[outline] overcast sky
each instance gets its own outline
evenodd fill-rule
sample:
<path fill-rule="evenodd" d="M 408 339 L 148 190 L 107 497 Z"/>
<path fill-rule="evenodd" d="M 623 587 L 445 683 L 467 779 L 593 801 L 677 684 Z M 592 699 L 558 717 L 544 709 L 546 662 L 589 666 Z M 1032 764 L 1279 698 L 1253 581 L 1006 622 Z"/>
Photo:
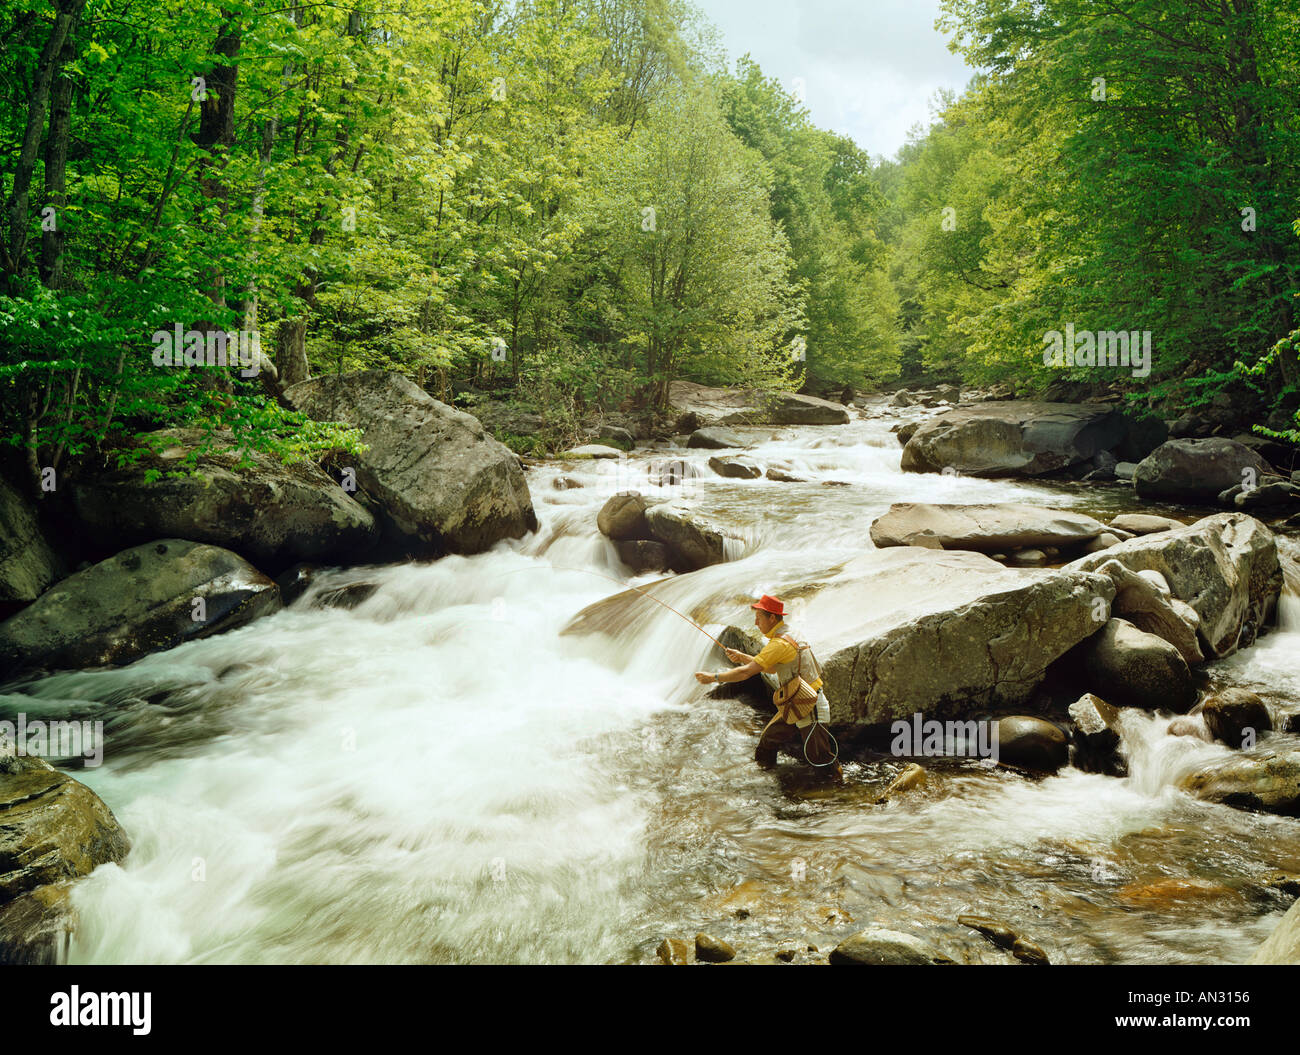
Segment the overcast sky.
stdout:
<path fill-rule="evenodd" d="M 873 156 L 891 157 L 903 145 L 912 124 L 929 124 L 932 98 L 938 88 L 964 89 L 974 71 L 947 49 L 945 36 L 933 27 L 939 12 L 939 0 L 694 0 L 720 32 L 723 45 L 732 61 L 748 51 L 768 77 L 776 77 L 793 92 L 796 78 L 801 78 L 805 103 L 815 124 L 850 137 Z"/>

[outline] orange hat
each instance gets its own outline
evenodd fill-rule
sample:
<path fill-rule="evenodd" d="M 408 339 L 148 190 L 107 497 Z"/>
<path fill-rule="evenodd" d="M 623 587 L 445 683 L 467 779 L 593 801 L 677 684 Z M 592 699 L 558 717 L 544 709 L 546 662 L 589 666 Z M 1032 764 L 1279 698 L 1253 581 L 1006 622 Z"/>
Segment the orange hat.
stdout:
<path fill-rule="evenodd" d="M 784 615 L 784 604 L 778 599 L 768 595 L 763 595 L 758 602 L 750 605 L 751 608 L 763 611 L 780 616 Z"/>

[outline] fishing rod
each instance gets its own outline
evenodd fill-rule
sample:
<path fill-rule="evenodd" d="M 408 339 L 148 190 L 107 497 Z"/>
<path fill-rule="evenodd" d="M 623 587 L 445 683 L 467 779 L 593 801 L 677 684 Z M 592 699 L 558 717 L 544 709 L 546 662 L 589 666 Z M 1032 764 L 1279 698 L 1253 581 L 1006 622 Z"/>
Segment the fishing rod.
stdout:
<path fill-rule="evenodd" d="M 642 589 L 600 572 L 589 569 L 550 564 L 549 566 L 556 570 L 572 571 L 595 575 L 622 587 L 637 593 L 663 607 L 688 623 L 707 637 L 725 651 L 729 648 L 693 620 L 670 605 Z M 513 574 L 517 572 L 543 570 L 542 568 L 531 567 L 516 569 L 505 574 Z"/>

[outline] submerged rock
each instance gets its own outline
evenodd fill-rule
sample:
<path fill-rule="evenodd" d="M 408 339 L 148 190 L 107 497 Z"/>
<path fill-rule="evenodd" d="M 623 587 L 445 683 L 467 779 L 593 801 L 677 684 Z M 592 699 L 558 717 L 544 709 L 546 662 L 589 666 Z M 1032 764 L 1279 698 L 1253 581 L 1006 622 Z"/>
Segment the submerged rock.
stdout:
<path fill-rule="evenodd" d="M 852 936 L 839 944 L 830 954 L 829 961 L 831 965 L 928 965 L 948 961 L 947 957 L 936 950 L 923 940 L 912 935 L 877 927 L 872 927 Z"/>
<path fill-rule="evenodd" d="M 1180 786 L 1200 799 L 1244 809 L 1291 815 L 1300 815 L 1300 745 L 1290 744 L 1276 745 L 1266 742 L 1261 746 L 1234 754 L 1228 759 L 1211 765 L 1183 779 Z"/>

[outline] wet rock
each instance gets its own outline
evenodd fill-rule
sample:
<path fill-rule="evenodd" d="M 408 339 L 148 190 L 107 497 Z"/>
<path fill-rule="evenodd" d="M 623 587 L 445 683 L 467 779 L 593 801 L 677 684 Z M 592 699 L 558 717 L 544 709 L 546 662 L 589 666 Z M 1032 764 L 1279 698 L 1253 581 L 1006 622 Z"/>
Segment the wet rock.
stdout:
<path fill-rule="evenodd" d="M 1213 738 L 1200 715 L 1183 715 L 1171 720 L 1166 730 L 1166 735 L 1192 737 L 1208 743 L 1213 742 Z"/>
<path fill-rule="evenodd" d="M 1022 962 L 1037 965 L 1049 965 L 1050 961 L 1044 950 L 1038 945 L 1024 938 L 1017 938 L 1011 949 L 1013 956 Z"/>
<path fill-rule="evenodd" d="M 52 962 L 57 957 L 57 938 L 71 925 L 63 883 L 86 875 L 103 863 L 122 861 L 130 850 L 130 842 L 110 810 L 94 792 L 38 757 L 0 755 L 0 963 Z"/>
<path fill-rule="evenodd" d="M 1033 716 L 1009 716 L 998 720 L 997 759 L 1002 762 L 1044 772 L 1054 772 L 1068 763 L 1068 738 L 1054 723 Z"/>
<path fill-rule="evenodd" d="M 762 469 L 751 461 L 738 458 L 722 458 L 714 456 L 709 458 L 708 463 L 709 467 L 719 475 L 727 478 L 754 479 L 762 476 Z"/>
<path fill-rule="evenodd" d="M 899 441 L 900 445 L 905 446 L 920 427 L 922 423 L 919 421 L 904 423 L 897 428 L 896 435 Z"/>
<path fill-rule="evenodd" d="M 620 560 L 637 575 L 670 570 L 671 558 L 667 547 L 657 541 L 634 539 L 618 541 L 614 544 Z"/>
<path fill-rule="evenodd" d="M 674 566 L 684 570 L 694 570 L 728 560 L 728 539 L 739 551 L 741 543 L 737 536 L 677 500 L 653 506 L 646 513 L 646 520 L 651 534 L 668 548 Z"/>
<path fill-rule="evenodd" d="M 765 474 L 767 479 L 778 482 L 789 482 L 800 483 L 807 482 L 805 478 L 793 474 L 784 469 L 776 467 L 769 467 Z"/>
<path fill-rule="evenodd" d="M 1149 709 L 1166 709 L 1181 713 L 1187 711 L 1196 701 L 1196 691 L 1188 665 L 1176 648 L 1161 638 L 1141 630 L 1125 619 L 1111 618 L 1099 633 L 1081 647 L 1084 664 L 1091 687 L 1104 699 L 1118 704 Z"/>
<path fill-rule="evenodd" d="M 300 561 L 356 560 L 367 553 L 379 534 L 375 519 L 340 483 L 309 462 L 286 466 L 273 456 L 238 448 L 232 435 L 220 448 L 199 456 L 196 475 L 166 476 L 146 483 L 146 473 L 172 473 L 186 454 L 198 446 L 205 434 L 201 429 L 169 429 L 148 434 L 138 442 L 142 450 L 153 444 L 171 444 L 160 453 L 146 453 L 130 466 L 121 469 L 88 465 L 66 485 L 74 514 L 106 547 L 125 548 L 160 538 L 181 538 L 220 546 L 275 570 Z"/>
<path fill-rule="evenodd" d="M 1249 512 L 1289 509 L 1300 503 L 1300 489 L 1288 482 L 1267 483 L 1247 491 L 1242 491 L 1235 495 L 1233 502 L 1236 508 Z"/>
<path fill-rule="evenodd" d="M 639 492 L 628 492 L 611 496 L 602 507 L 597 516 L 597 527 L 602 534 L 614 541 L 645 539 L 650 538 L 650 528 L 645 516 L 648 503 Z"/>
<path fill-rule="evenodd" d="M 282 606 L 288 607 L 298 600 L 308 589 L 318 573 L 318 569 L 310 564 L 300 563 L 287 570 L 276 577 L 275 582 L 280 594 Z"/>
<path fill-rule="evenodd" d="M 487 434 L 478 419 L 435 400 L 403 375 L 379 371 L 370 371 L 313 379 L 289 387 L 284 394 L 290 404 L 317 420 L 346 422 L 362 429 L 362 440 L 370 449 L 355 459 L 358 485 L 382 510 L 381 520 L 386 545 L 397 550 L 437 556 L 444 552 L 477 553 L 506 538 L 518 538 L 537 527 L 537 519 L 520 462 L 510 450 Z"/>
<path fill-rule="evenodd" d="M 1039 549 L 1031 548 L 1014 551 L 1007 557 L 1007 564 L 1012 567 L 1040 567 L 1048 563 L 1049 559 L 1046 553 Z"/>
<path fill-rule="evenodd" d="M 1243 513 L 1219 513 L 1182 527 L 1125 541 L 1099 554 L 1085 556 L 1068 564 L 1065 568 L 1094 571 L 1110 560 L 1117 560 L 1132 571 L 1156 570 L 1162 574 L 1176 599 L 1187 603 L 1196 612 L 1201 650 L 1207 658 L 1221 658 L 1253 642 L 1258 631 L 1272 616 L 1283 581 L 1274 535 L 1259 521 Z"/>
<path fill-rule="evenodd" d="M 1081 770 L 1119 776 L 1126 775 L 1127 767 L 1118 750 L 1121 742 L 1119 726 L 1119 711 L 1094 694 L 1087 693 L 1068 707 L 1068 713 L 1074 725 L 1074 764 Z"/>
<path fill-rule="evenodd" d="M 885 802 L 905 792 L 922 788 L 927 784 L 927 774 L 925 769 L 917 763 L 909 763 L 891 782 L 879 797 L 878 802 Z"/>
<path fill-rule="evenodd" d="M 685 480 L 700 477 L 700 472 L 697 466 L 691 462 L 678 458 L 670 458 L 652 461 L 646 466 L 647 478 L 652 485 L 663 487 L 673 487 L 682 485 Z"/>
<path fill-rule="evenodd" d="M 871 524 L 870 537 L 877 547 L 912 545 L 912 536 L 925 532 L 938 539 L 943 548 L 972 550 L 989 553 L 1010 549 L 1081 544 L 1100 535 L 1104 528 L 1101 523 L 1088 516 L 1022 504 L 952 504 L 897 503 Z"/>
<path fill-rule="evenodd" d="M 1286 896 L 1294 898 L 1300 898 L 1300 875 L 1288 872 L 1276 872 L 1266 878 L 1265 884 L 1268 888 L 1273 889 Z"/>
<path fill-rule="evenodd" d="M 1300 965 L 1300 901 L 1296 901 L 1284 915 L 1269 936 L 1261 945 L 1250 961 L 1251 964 L 1264 965 Z"/>
<path fill-rule="evenodd" d="M 688 448 L 718 449 L 746 447 L 747 443 L 742 436 L 732 431 L 720 428 L 703 428 L 695 431 L 690 435 L 686 444 Z"/>
<path fill-rule="evenodd" d="M 1131 481 L 1136 473 L 1137 467 L 1137 463 L 1129 461 L 1118 461 L 1114 468 L 1114 475 L 1117 480 L 1126 481 Z"/>
<path fill-rule="evenodd" d="M 238 627 L 279 609 L 281 602 L 275 583 L 231 551 L 184 540 L 164 539 L 124 551 L 52 586 L 33 604 L 0 625 L 0 670 L 33 668 L 64 669 L 128 663 L 144 655 Z M 200 599 L 205 619 L 194 619 Z"/>
<path fill-rule="evenodd" d="M 1123 413 L 1103 405 L 1013 401 L 981 403 L 948 411 L 921 425 L 905 446 L 901 466 L 905 472 L 939 472 L 948 466 L 966 476 L 1037 476 L 1090 461 L 1102 451 L 1114 449 L 1128 434 L 1133 424 Z"/>
<path fill-rule="evenodd" d="M 1117 898 L 1124 903 L 1134 907 L 1154 909 L 1168 909 L 1180 903 L 1216 901 L 1239 898 L 1240 894 L 1231 887 L 1215 881 L 1190 877 L 1167 877 L 1152 882 L 1127 884 L 1116 892 Z"/>
<path fill-rule="evenodd" d="M 1221 437 L 1208 437 L 1200 439 L 1174 439 L 1164 443 L 1139 463 L 1134 479 L 1135 490 L 1139 497 L 1208 502 L 1216 498 L 1222 490 L 1242 484 L 1244 470 L 1255 473 L 1257 479 L 1269 472 L 1269 466 L 1256 452 L 1235 441 Z"/>
<path fill-rule="evenodd" d="M 787 963 L 793 962 L 798 956 L 800 952 L 799 946 L 792 944 L 784 944 L 776 949 L 773 955 L 776 960 Z"/>
<path fill-rule="evenodd" d="M 691 949 L 684 939 L 668 938 L 662 941 L 655 951 L 664 965 L 686 965 L 690 963 Z"/>
<path fill-rule="evenodd" d="M 1200 710 L 1208 730 L 1214 738 L 1234 748 L 1253 745 L 1263 733 L 1272 730 L 1272 722 L 1266 705 L 1257 695 L 1247 690 L 1233 687 L 1225 689 L 1207 699 Z"/>
<path fill-rule="evenodd" d="M 1275 746 L 1267 742 L 1252 749 L 1236 753 L 1228 759 L 1209 766 L 1185 778 L 1180 786 L 1198 798 L 1243 809 L 1290 815 L 1300 814 L 1300 746 L 1288 744 Z"/>
<path fill-rule="evenodd" d="M 344 583 L 332 588 L 322 590 L 312 598 L 311 607 L 319 609 L 337 608 L 342 609 L 353 609 L 373 595 L 380 586 L 376 582 L 357 581 L 359 582 Z"/>
<path fill-rule="evenodd" d="M 905 390 L 900 390 L 895 392 L 888 405 L 893 407 L 904 408 L 914 405 L 914 401 Z"/>
<path fill-rule="evenodd" d="M 695 938 L 695 957 L 697 961 L 709 963 L 725 963 L 735 958 L 736 954 L 735 949 L 726 942 L 704 933 L 698 933 Z"/>
<path fill-rule="evenodd" d="M 26 497 L 4 480 L 0 478 L 0 614 L 4 614 L 8 605 L 18 606 L 35 600 L 46 587 L 67 572 L 63 562 L 49 545 L 39 526 L 34 506 Z"/>
<path fill-rule="evenodd" d="M 830 954 L 829 961 L 832 965 L 926 965 L 938 962 L 942 955 L 923 940 L 912 935 L 876 927 L 872 927 L 852 936 L 839 944 Z"/>
<path fill-rule="evenodd" d="M 977 930 L 990 940 L 996 947 L 1009 950 L 1018 939 L 1017 933 L 1006 925 L 990 918 L 966 914 L 958 917 L 957 922 L 962 925 Z"/>
<path fill-rule="evenodd" d="M 790 425 L 845 424 L 849 421 L 848 411 L 839 403 L 797 393 L 766 394 L 739 389 L 714 388 L 685 381 L 675 381 L 669 387 L 669 405 L 681 416 L 690 414 L 695 428 L 723 425 L 763 424 Z"/>
<path fill-rule="evenodd" d="M 799 393 L 780 392 L 768 397 L 760 402 L 767 423 L 781 425 L 826 425 L 847 424 L 850 419 L 848 412 L 840 403 Z"/>
<path fill-rule="evenodd" d="M 578 489 L 584 486 L 581 482 L 569 476 L 562 475 L 554 478 L 552 482 L 554 489 L 559 490 Z"/>

